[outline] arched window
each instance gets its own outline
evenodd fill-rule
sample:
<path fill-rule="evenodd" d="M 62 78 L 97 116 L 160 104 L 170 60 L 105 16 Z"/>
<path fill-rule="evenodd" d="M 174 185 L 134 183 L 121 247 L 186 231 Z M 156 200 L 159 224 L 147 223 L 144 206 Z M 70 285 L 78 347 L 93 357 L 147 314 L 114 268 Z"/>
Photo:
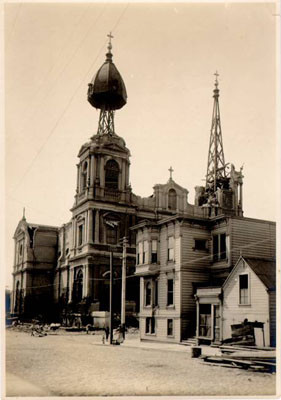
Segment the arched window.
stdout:
<path fill-rule="evenodd" d="M 82 166 L 81 179 L 81 189 L 84 190 L 86 189 L 87 183 L 87 174 L 88 164 L 86 160 Z"/>
<path fill-rule="evenodd" d="M 106 163 L 105 170 L 105 188 L 109 189 L 118 190 L 118 189 L 119 167 L 117 162 L 114 160 L 110 160 Z"/>
<path fill-rule="evenodd" d="M 151 291 L 152 293 L 151 287 L 151 283 L 149 280 L 146 284 L 145 289 L 145 305 L 147 306 L 151 305 Z"/>
<path fill-rule="evenodd" d="M 175 190 L 174 189 L 170 189 L 168 195 L 168 208 L 172 210 L 176 210 L 177 206 L 177 194 Z"/>
<path fill-rule="evenodd" d="M 73 296 L 74 301 L 79 302 L 82 300 L 83 296 L 83 273 L 82 269 L 80 269 L 76 272 L 75 281 L 74 279 Z"/>

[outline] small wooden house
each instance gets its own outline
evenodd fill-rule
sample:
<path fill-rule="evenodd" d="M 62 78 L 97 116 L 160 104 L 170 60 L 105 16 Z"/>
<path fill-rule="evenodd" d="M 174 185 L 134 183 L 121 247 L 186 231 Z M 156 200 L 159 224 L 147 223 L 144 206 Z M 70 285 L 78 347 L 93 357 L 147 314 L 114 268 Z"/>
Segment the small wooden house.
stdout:
<path fill-rule="evenodd" d="M 245 321 L 254 328 L 255 344 L 265 346 L 275 346 L 276 341 L 276 264 L 274 260 L 250 257 L 240 257 L 225 281 L 222 287 L 212 287 L 198 288 L 196 293 L 197 313 L 197 322 L 196 337 L 198 341 L 221 342 L 232 338 L 232 327 L 241 325 L 243 327 Z"/>
<path fill-rule="evenodd" d="M 241 256 L 226 280 L 223 286 L 223 340 L 231 336 L 231 325 L 241 323 L 246 319 L 252 322 L 256 321 L 262 323 L 264 332 L 259 329 L 255 329 L 256 344 L 268 346 L 275 346 L 276 342 L 276 264 L 274 260 L 268 260 L 264 259 L 243 257 Z"/>

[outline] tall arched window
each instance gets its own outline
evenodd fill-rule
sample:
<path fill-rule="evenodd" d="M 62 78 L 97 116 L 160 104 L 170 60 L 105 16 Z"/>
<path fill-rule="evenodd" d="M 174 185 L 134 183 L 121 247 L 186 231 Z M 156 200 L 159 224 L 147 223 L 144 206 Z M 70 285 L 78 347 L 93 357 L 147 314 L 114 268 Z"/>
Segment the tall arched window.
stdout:
<path fill-rule="evenodd" d="M 105 170 L 105 188 L 110 189 L 118 190 L 119 167 L 118 163 L 114 160 L 110 160 L 106 163 Z"/>
<path fill-rule="evenodd" d="M 170 189 L 168 195 L 168 208 L 172 210 L 176 210 L 177 206 L 177 194 L 175 190 L 174 189 Z"/>
<path fill-rule="evenodd" d="M 79 269 L 76 273 L 75 279 L 74 282 L 73 292 L 74 296 L 73 295 L 74 301 L 79 302 L 82 300 L 83 296 L 83 273 L 82 269 Z"/>
<path fill-rule="evenodd" d="M 81 189 L 84 190 L 86 189 L 87 183 L 87 173 L 88 165 L 87 161 L 85 161 L 82 166 L 81 179 Z"/>

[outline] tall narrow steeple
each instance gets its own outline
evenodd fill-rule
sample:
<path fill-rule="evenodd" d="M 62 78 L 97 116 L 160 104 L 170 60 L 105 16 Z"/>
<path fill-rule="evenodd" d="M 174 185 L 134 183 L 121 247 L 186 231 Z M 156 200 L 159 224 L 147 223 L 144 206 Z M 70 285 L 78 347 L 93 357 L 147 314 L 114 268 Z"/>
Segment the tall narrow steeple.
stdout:
<path fill-rule="evenodd" d="M 112 45 L 111 40 L 113 37 L 110 32 L 109 36 L 109 41 L 105 61 L 96 74 L 89 85 L 88 92 L 88 100 L 92 106 L 100 110 L 100 114 L 97 135 L 115 135 L 114 120 L 114 111 L 121 108 L 126 104 L 127 96 L 125 85 L 119 72 L 112 61 Z"/>
<path fill-rule="evenodd" d="M 222 135 L 220 116 L 219 102 L 219 98 L 218 79 L 219 74 L 216 72 L 214 75 L 216 76 L 215 83 L 214 96 L 213 94 L 214 101 L 212 119 L 210 138 L 209 146 L 208 159 L 206 179 L 206 191 L 214 193 L 218 187 L 223 187 L 227 179 L 225 159 L 224 158 Z"/>

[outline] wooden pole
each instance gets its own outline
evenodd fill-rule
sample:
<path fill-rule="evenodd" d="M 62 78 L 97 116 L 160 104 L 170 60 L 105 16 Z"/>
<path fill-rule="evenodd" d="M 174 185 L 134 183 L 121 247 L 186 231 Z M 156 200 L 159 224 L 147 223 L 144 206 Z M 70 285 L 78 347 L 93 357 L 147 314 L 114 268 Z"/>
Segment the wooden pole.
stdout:
<path fill-rule="evenodd" d="M 113 286 L 113 253 L 111 249 L 110 254 L 110 344 L 112 344 L 113 340 L 113 298 L 112 294 Z"/>
<path fill-rule="evenodd" d="M 123 250 L 122 269 L 122 287 L 121 306 L 121 326 L 123 335 L 123 339 L 125 339 L 125 333 L 126 313 L 126 256 L 127 240 L 125 236 L 123 239 Z"/>

